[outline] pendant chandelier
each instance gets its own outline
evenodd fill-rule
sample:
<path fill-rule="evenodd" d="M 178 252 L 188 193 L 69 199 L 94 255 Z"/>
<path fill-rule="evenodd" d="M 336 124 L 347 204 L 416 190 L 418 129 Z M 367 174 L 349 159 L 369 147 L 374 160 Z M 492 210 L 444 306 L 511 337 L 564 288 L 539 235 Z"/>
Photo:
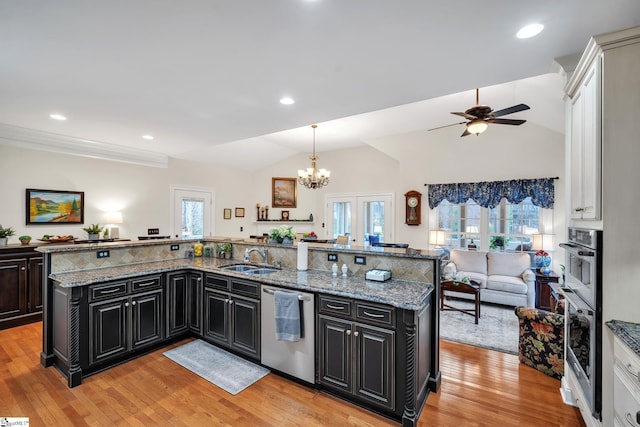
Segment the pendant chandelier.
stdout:
<path fill-rule="evenodd" d="M 330 171 L 322 168 L 318 170 L 316 163 L 318 156 L 316 156 L 315 147 L 315 132 L 317 125 L 310 126 L 313 128 L 313 153 L 311 157 L 311 167 L 309 168 L 298 170 L 298 182 L 299 184 L 311 189 L 318 189 L 324 187 L 329 183 Z"/>

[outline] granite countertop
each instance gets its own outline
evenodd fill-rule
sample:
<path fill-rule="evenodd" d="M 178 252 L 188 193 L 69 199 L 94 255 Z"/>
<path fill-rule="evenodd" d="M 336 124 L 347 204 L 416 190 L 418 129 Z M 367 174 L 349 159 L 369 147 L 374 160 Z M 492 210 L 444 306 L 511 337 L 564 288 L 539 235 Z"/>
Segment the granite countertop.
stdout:
<path fill-rule="evenodd" d="M 422 309 L 428 301 L 428 297 L 434 290 L 433 284 L 393 279 L 385 282 L 376 282 L 365 280 L 364 275 L 342 277 L 340 272 L 337 277 L 333 277 L 331 272 L 316 270 L 299 271 L 285 267 L 274 273 L 257 276 L 219 268 L 228 265 L 242 263 L 238 260 L 211 258 L 195 258 L 194 260 L 182 259 L 148 262 L 89 270 L 51 274 L 49 277 L 62 287 L 74 287 L 114 280 L 121 280 L 143 275 L 162 273 L 187 269 L 218 273 L 226 276 L 256 281 L 265 284 L 313 292 L 317 292 L 382 303 L 405 309 L 416 310 Z M 254 265 L 265 266 L 262 264 L 250 263 Z"/>
<path fill-rule="evenodd" d="M 640 324 L 616 320 L 606 321 L 606 324 L 613 332 L 617 336 L 640 357 Z"/>

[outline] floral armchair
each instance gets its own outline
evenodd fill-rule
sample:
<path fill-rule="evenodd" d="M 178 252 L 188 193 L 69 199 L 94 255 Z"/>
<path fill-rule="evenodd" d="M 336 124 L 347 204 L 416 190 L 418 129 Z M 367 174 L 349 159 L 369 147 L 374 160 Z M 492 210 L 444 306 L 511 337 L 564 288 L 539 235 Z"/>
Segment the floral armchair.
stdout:
<path fill-rule="evenodd" d="M 560 379 L 564 371 L 564 315 L 539 309 L 527 307 L 515 307 L 515 313 L 519 320 L 519 358 L 520 362 L 555 378 Z"/>

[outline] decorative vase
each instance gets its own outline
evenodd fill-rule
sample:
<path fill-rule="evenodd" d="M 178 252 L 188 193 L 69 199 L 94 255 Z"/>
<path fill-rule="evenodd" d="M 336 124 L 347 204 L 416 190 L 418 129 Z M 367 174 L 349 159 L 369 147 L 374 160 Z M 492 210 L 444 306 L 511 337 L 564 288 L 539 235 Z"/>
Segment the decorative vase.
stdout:
<path fill-rule="evenodd" d="M 282 244 L 287 245 L 291 245 L 293 244 L 293 240 L 291 238 L 287 237 L 286 237 L 282 239 Z"/>
<path fill-rule="evenodd" d="M 88 234 L 88 240 L 99 240 L 100 235 L 98 234 L 100 233 L 95 233 L 97 234 Z"/>
<path fill-rule="evenodd" d="M 6 237 L 0 237 L 0 247 L 5 246 L 7 246 L 8 238 Z"/>
<path fill-rule="evenodd" d="M 550 273 L 551 257 L 546 251 L 540 251 L 536 253 L 534 259 L 535 263 L 540 272 L 546 274 Z"/>
<path fill-rule="evenodd" d="M 21 240 L 21 244 L 26 246 L 27 245 L 31 244 L 30 243 L 30 240 Z"/>

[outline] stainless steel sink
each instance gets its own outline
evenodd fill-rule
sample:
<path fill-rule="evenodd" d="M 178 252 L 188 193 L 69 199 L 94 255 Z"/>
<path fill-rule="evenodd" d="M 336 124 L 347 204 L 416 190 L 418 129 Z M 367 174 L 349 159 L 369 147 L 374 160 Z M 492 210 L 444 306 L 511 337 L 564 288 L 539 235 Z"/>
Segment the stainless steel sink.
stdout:
<path fill-rule="evenodd" d="M 236 271 L 243 272 L 247 272 L 245 271 L 256 269 L 257 267 L 255 266 L 243 264 L 238 264 L 236 265 L 231 265 L 223 267 L 221 267 L 222 269 Z"/>
<path fill-rule="evenodd" d="M 278 269 L 259 267 L 254 265 L 242 264 L 231 265 L 220 268 L 227 270 L 242 272 L 249 274 L 254 274 L 259 275 L 272 273 L 278 271 Z"/>
<path fill-rule="evenodd" d="M 276 269 L 268 268 L 258 268 L 254 269 L 251 269 L 243 271 L 248 274 L 257 274 L 259 275 L 273 273 L 279 270 Z"/>

